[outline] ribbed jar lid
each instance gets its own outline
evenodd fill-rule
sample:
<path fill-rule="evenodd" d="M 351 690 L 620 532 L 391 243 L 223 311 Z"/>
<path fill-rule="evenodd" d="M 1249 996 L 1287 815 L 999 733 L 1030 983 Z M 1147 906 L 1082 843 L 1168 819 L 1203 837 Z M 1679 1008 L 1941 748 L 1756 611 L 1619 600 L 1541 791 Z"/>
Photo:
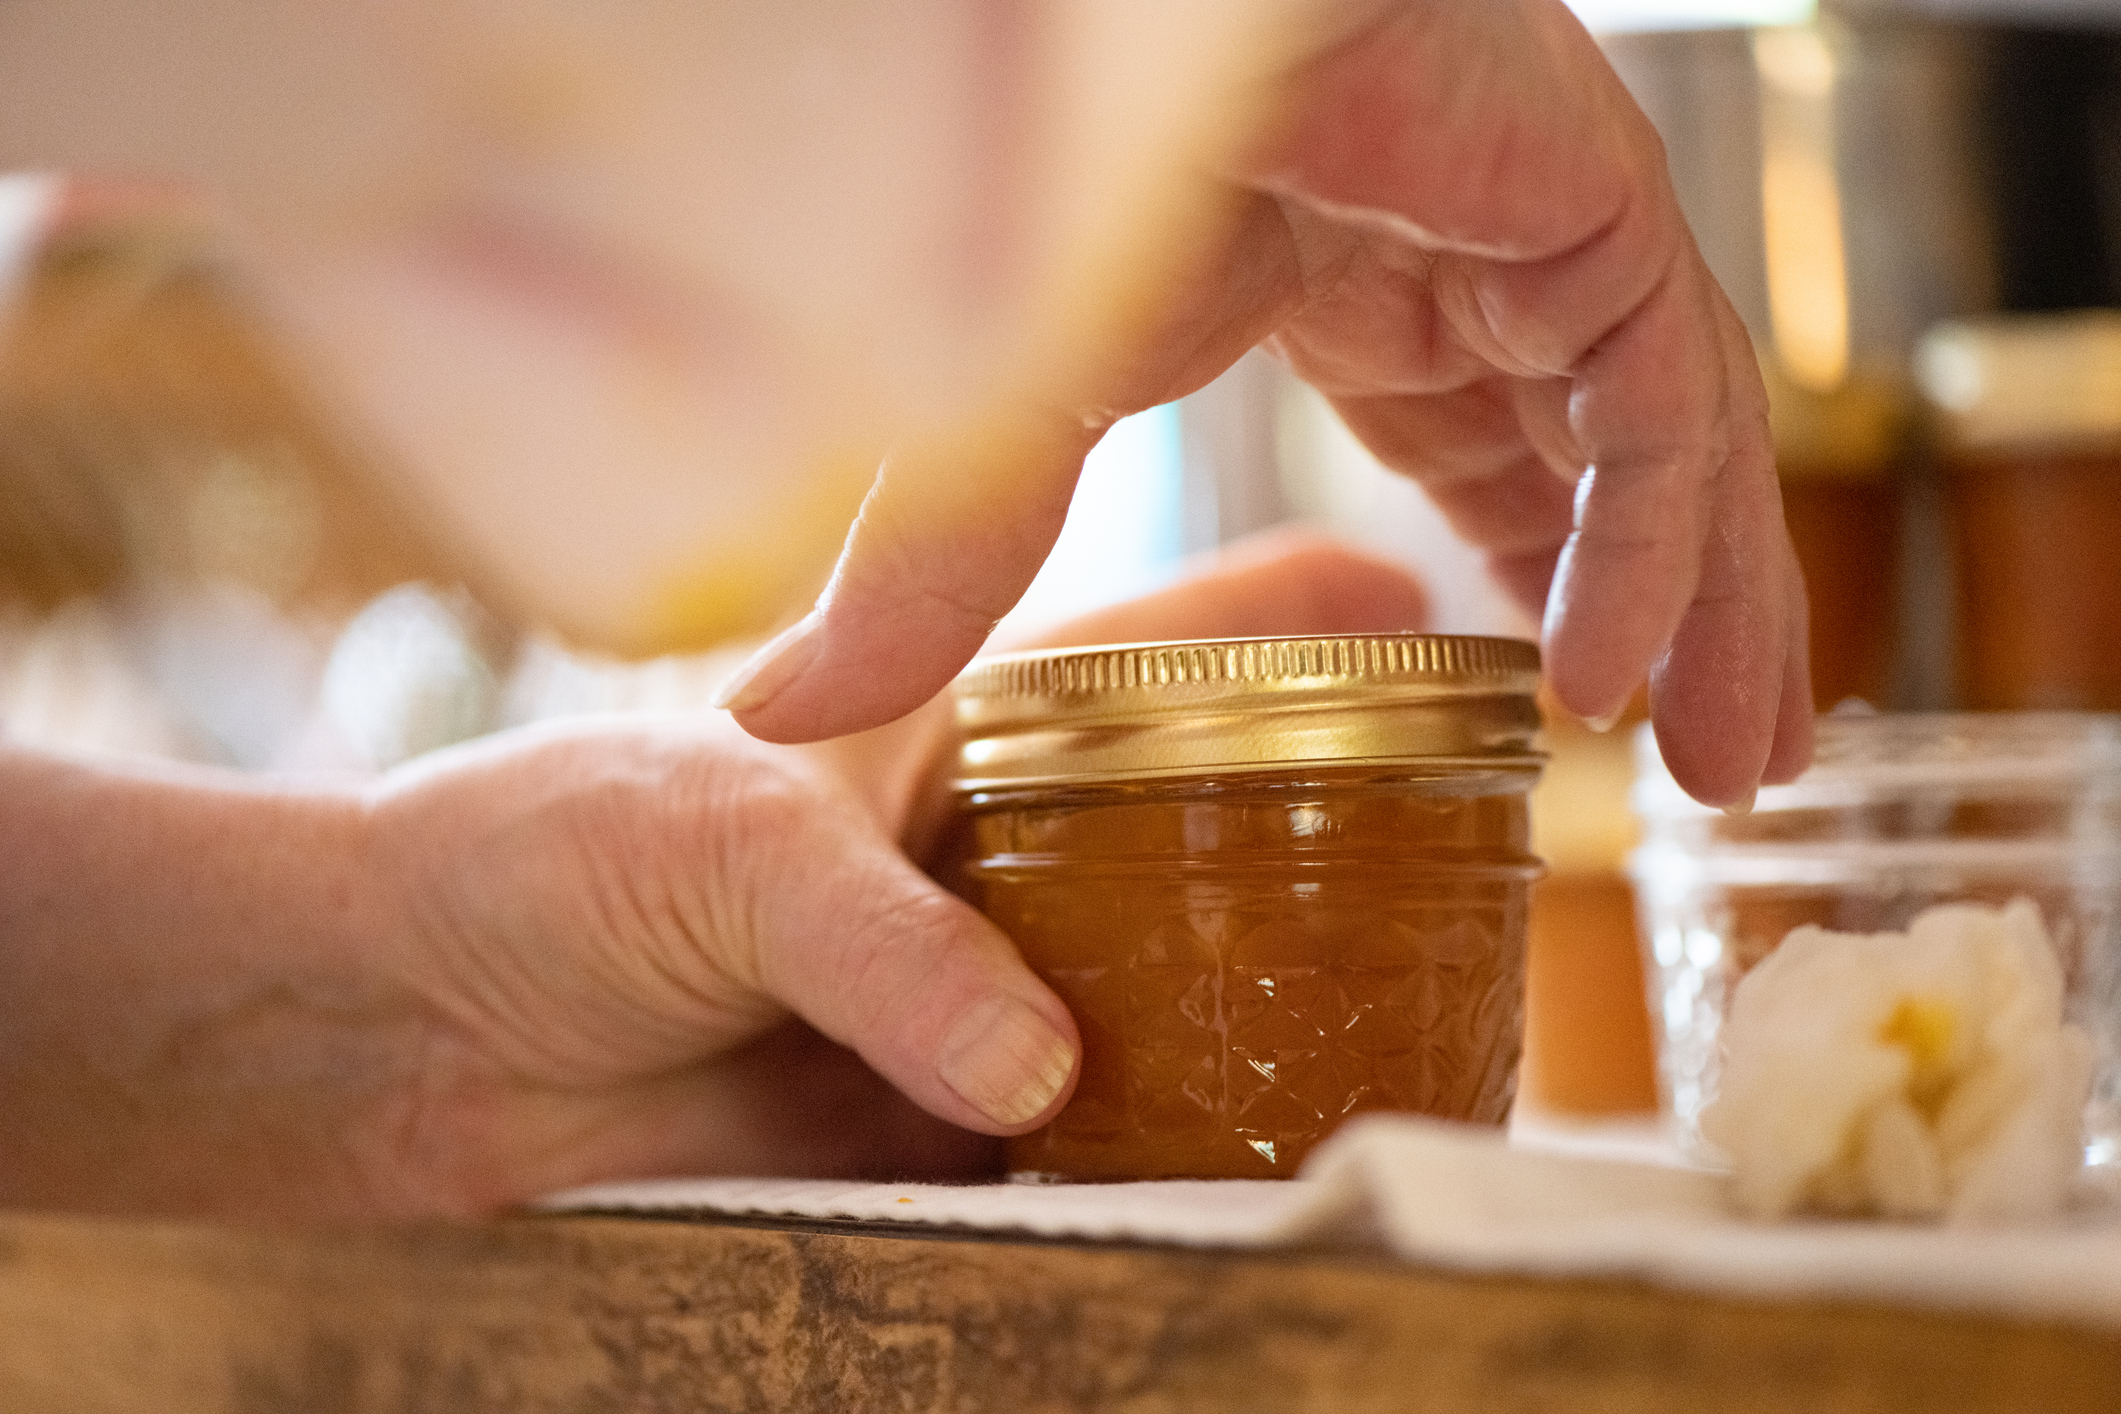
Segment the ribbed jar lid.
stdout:
<path fill-rule="evenodd" d="M 1299 765 L 1536 765 L 1538 761 L 1538 649 L 1525 641 L 1488 637 L 1398 634 L 1131 644 L 1005 654 L 976 660 L 956 682 L 959 720 L 965 735 L 957 787 L 970 790 L 1077 781 L 1137 779 Z"/>

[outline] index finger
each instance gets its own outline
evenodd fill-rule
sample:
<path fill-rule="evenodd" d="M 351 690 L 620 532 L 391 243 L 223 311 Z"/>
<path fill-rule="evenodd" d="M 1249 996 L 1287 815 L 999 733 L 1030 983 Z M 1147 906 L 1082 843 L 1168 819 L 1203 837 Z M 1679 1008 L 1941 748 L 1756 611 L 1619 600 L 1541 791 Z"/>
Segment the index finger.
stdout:
<path fill-rule="evenodd" d="M 887 461 L 850 534 L 830 585 L 813 612 L 730 681 L 716 704 L 733 710 L 746 730 L 769 741 L 803 741 L 871 727 L 921 705 L 962 668 L 1032 581 L 1060 533 L 1085 456 L 1116 418 L 1194 391 L 1230 365 L 1284 318 L 1301 293 L 1286 224 L 1273 201 L 1249 194 L 1232 203 L 1228 228 L 1178 284 L 1153 328 L 1132 348 L 1117 351 L 1096 381 L 1051 404 L 1025 402 L 994 416 L 973 435 L 904 448 Z"/>

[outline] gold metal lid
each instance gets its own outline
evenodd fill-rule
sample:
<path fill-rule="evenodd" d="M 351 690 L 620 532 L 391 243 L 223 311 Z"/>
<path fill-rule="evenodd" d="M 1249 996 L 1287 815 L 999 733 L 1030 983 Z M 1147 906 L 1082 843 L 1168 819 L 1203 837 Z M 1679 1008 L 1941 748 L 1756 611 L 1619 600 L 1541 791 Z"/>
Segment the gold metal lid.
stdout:
<path fill-rule="evenodd" d="M 1946 445 L 1965 451 L 2064 449 L 2121 442 L 2121 314 L 2109 310 L 2053 314 L 2009 314 L 1943 322 L 1922 338 L 1916 356 L 1917 379 L 1938 417 Z"/>
<path fill-rule="evenodd" d="M 1017 653 L 977 659 L 955 683 L 964 738 L 957 789 L 971 791 L 1060 783 L 1158 778 L 1299 765 L 1367 765 L 1537 767 L 1539 651 L 1527 641 L 1485 637 L 1399 634 L 1135 644 Z"/>

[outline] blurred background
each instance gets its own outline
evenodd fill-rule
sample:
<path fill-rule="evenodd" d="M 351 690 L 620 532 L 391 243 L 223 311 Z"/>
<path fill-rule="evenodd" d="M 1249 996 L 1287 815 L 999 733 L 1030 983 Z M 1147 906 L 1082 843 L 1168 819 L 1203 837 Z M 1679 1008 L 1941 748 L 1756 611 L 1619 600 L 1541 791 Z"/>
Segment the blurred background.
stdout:
<path fill-rule="evenodd" d="M 1664 136 L 1677 187 L 1707 257 L 1750 328 L 1767 368 L 1788 519 L 1812 588 L 1817 706 L 2121 708 L 2121 314 L 2121 0 L 1578 0 L 1577 8 Z M 453 577 L 379 470 L 314 414 L 201 225 L 122 192 L 77 192 L 11 269 L 8 254 L 50 194 L 39 178 L 0 181 L 0 728 L 15 739 L 284 772 L 362 774 L 512 723 L 585 710 L 697 707 L 746 647 L 640 664 L 599 660 L 497 617 Z M 1308 391 L 1256 354 L 1198 395 L 1121 423 L 1091 458 L 1059 548 L 1004 630 L 1014 636 L 1163 583 L 1188 555 L 1287 521 L 1305 521 L 1418 566 L 1433 588 L 1437 631 L 1533 634 L 1412 485 L 1382 473 Z M 1593 734 L 1550 712 L 1553 764 L 1536 804 L 1539 847 L 1554 867 L 1536 902 L 1525 1103 L 1555 1115 L 1627 1114 L 1655 1106 L 1649 1034 L 1622 858 L 1633 843 L 1625 733 Z"/>

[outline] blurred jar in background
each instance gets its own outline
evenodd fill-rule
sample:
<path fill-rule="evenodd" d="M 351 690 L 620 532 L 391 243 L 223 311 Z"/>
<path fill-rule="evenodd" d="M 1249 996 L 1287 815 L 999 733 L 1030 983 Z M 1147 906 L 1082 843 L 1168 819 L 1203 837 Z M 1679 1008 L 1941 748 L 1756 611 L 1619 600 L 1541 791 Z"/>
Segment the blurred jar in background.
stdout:
<path fill-rule="evenodd" d="M 1942 323 L 1925 338 L 1918 357 L 1922 386 L 1935 420 L 1945 482 L 1956 604 L 1955 655 L 1956 700 L 1968 708 L 2121 709 L 2121 705 L 2121 451 L 2121 312 L 2003 315 Z"/>
<path fill-rule="evenodd" d="M 214 230 L 171 194 L 153 187 L 13 180 L 3 194 L 33 206 L 10 248 L 0 341 L 0 729 L 17 739 L 76 749 L 175 757 L 259 770 L 353 765 L 315 711 L 319 675 L 346 620 L 378 593 L 405 581 L 450 578 L 426 535 L 367 456 L 333 433 L 252 311 Z"/>
<path fill-rule="evenodd" d="M 1523 1112 L 1543 1118 L 1596 1118 L 1648 1113 L 1658 1107 L 1655 1064 L 1633 898 L 1622 866 L 1638 835 L 1626 803 L 1633 769 L 1627 730 L 1597 734 L 1549 701 L 1542 704 L 1549 764 L 1532 796 L 1533 848 L 1548 862 L 1549 874 L 1532 887 L 1526 981 L 1526 1030 L 1518 1093 Z"/>
<path fill-rule="evenodd" d="M 1802 387 L 1768 364 L 1770 412 L 1785 519 L 1807 586 L 1810 605 L 1811 667 L 1814 702 L 1823 710 L 1853 697 L 1879 707 L 1895 694 L 1902 612 L 1901 593 L 1908 398 L 1899 379 L 1875 375 L 1852 376 L 1827 393 Z"/>
<path fill-rule="evenodd" d="M 24 257 L 21 285 L 8 300 L 0 357 L 0 598 L 45 613 L 83 595 L 109 595 L 208 582 L 242 585 L 291 615 L 339 619 L 391 584 L 436 573 L 440 560 L 381 472 L 318 415 L 303 385 L 251 309 L 246 288 L 230 268 L 217 232 L 174 197 L 155 190 L 74 183 L 52 190 L 47 238 Z"/>

